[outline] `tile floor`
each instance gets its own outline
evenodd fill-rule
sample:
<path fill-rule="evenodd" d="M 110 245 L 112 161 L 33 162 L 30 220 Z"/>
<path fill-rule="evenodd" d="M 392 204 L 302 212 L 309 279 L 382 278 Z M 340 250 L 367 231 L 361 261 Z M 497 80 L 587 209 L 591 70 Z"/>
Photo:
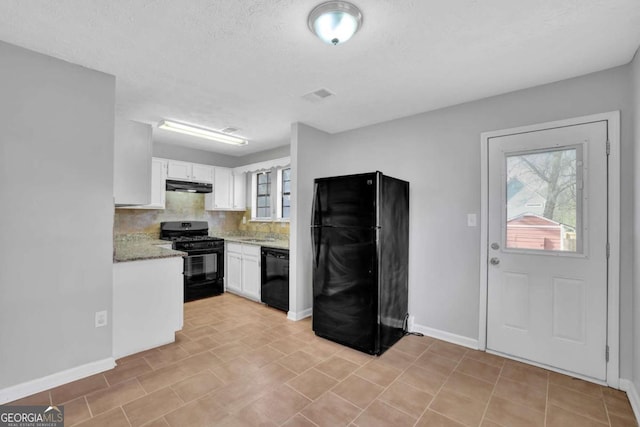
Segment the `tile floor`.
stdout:
<path fill-rule="evenodd" d="M 220 296 L 185 304 L 185 327 L 177 336 L 176 343 L 120 359 L 115 369 L 22 399 L 17 404 L 65 404 L 66 426 L 278 426 L 476 426 L 489 427 L 546 426 L 638 426 L 625 393 L 534 367 L 426 337 L 407 336 L 378 359 L 317 337 L 312 333 L 310 321 L 290 322 L 281 312 L 230 294 Z"/>

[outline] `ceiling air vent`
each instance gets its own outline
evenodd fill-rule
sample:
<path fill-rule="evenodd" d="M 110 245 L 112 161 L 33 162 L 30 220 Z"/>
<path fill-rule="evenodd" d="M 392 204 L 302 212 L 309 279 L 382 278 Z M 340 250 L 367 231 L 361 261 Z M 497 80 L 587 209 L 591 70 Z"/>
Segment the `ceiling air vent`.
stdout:
<path fill-rule="evenodd" d="M 335 95 L 334 94 L 334 93 L 326 89 L 322 88 L 304 95 L 303 94 L 302 98 L 310 102 L 316 103 L 322 101 L 327 98 Z"/>

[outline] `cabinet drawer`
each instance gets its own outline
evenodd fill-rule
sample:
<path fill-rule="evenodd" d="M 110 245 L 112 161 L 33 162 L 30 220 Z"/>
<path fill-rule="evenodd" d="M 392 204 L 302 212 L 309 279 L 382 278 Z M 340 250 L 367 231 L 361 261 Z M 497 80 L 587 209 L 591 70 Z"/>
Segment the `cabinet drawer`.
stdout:
<path fill-rule="evenodd" d="M 244 255 L 248 255 L 258 257 L 260 257 L 260 246 L 253 245 L 249 244 L 244 244 L 246 245 L 242 245 L 242 250 Z"/>
<path fill-rule="evenodd" d="M 242 254 L 242 247 L 243 245 L 239 243 L 234 243 L 231 242 L 227 243 L 227 250 L 228 252 L 233 253 Z"/>

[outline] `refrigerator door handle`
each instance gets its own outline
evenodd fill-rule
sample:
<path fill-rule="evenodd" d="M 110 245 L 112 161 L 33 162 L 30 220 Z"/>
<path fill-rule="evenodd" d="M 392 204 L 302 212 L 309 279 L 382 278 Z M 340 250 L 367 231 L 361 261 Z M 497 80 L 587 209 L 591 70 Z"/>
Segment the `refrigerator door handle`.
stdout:
<path fill-rule="evenodd" d="M 316 245 L 319 245 L 321 238 L 322 227 L 316 226 L 312 226 L 311 229 L 312 252 L 314 267 L 318 268 L 317 267 L 319 262 L 319 250 Z M 316 233 L 318 234 L 318 238 L 316 240 Z"/>
<path fill-rule="evenodd" d="M 312 205 L 311 222 L 311 226 L 320 225 L 320 224 L 315 221 L 316 219 L 317 214 L 316 207 L 318 195 L 318 183 L 316 182 L 314 183 L 313 200 Z"/>
<path fill-rule="evenodd" d="M 318 191 L 318 183 L 314 182 L 313 200 L 312 204 L 311 223 L 311 233 L 312 251 L 314 267 L 317 267 L 318 263 L 318 255 L 317 244 L 319 244 L 319 236 L 316 242 L 316 233 L 321 231 L 317 229 L 321 226 L 316 222 L 317 210 L 316 212 L 317 205 Z"/>

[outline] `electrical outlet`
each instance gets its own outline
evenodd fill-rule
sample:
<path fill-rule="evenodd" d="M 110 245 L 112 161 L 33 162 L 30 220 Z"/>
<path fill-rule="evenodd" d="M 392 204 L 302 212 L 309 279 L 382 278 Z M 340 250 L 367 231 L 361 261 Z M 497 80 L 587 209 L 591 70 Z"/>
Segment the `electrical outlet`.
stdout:
<path fill-rule="evenodd" d="M 105 310 L 103 311 L 99 311 L 95 313 L 95 326 L 96 328 L 106 326 L 108 322 L 107 311 Z"/>
<path fill-rule="evenodd" d="M 242 218 L 242 224 L 246 224 L 246 218 L 244 215 Z"/>

